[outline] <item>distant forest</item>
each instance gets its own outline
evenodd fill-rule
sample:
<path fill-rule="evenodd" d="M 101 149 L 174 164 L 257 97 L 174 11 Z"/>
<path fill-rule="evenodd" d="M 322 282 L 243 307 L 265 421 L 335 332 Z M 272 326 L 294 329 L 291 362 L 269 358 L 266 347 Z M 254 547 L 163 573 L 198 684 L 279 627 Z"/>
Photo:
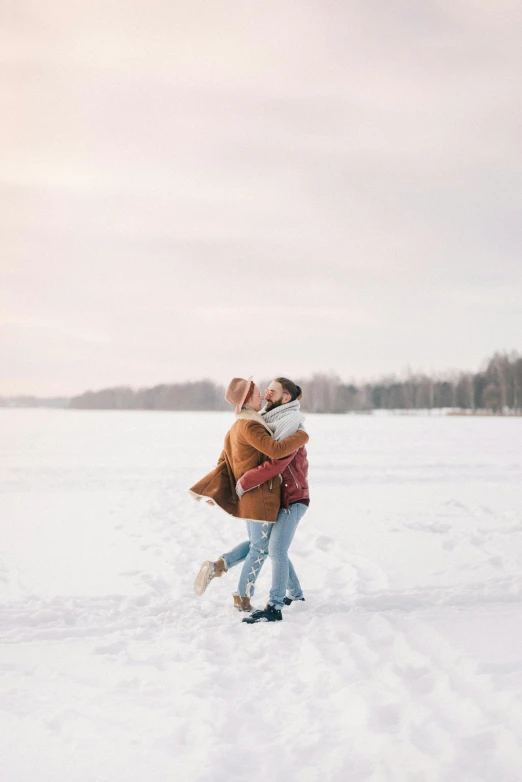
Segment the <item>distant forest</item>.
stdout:
<path fill-rule="evenodd" d="M 411 374 L 404 378 L 394 376 L 384 377 L 376 381 L 359 384 L 343 382 L 336 374 L 315 374 L 307 379 L 293 378 L 303 389 L 302 410 L 313 413 L 369 412 L 373 410 L 412 410 L 451 409 L 455 411 L 479 411 L 494 414 L 522 414 L 522 357 L 516 353 L 496 353 L 478 373 L 456 372 L 442 376 L 431 376 L 424 374 Z M 72 398 L 39 399 L 35 397 L 22 397 L 0 398 L 0 407 L 66 407 L 76 409 L 90 409 L 206 411 L 231 410 L 224 398 L 225 388 L 209 380 L 196 381 L 162 385 L 135 390 L 129 387 L 119 387 L 87 392 Z M 263 390 L 270 379 L 258 385 Z"/>

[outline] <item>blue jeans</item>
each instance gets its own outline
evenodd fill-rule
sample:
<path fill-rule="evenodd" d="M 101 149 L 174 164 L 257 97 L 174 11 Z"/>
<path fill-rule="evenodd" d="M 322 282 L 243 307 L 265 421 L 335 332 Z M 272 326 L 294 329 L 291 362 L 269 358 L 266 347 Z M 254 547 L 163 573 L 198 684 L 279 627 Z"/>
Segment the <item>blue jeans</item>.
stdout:
<path fill-rule="evenodd" d="M 244 563 L 240 576 L 237 591 L 240 596 L 252 597 L 254 593 L 256 580 L 268 555 L 269 541 L 274 524 L 267 522 L 246 521 L 248 540 L 243 542 L 227 553 L 222 555 L 228 569 L 242 562 Z"/>
<path fill-rule="evenodd" d="M 291 503 L 287 512 L 284 508 L 280 510 L 269 540 L 269 554 L 272 564 L 272 586 L 268 602 L 279 609 L 284 607 L 283 599 L 288 586 L 289 597 L 297 600 L 303 596 L 302 589 L 293 566 L 288 557 L 288 551 L 300 520 L 308 509 L 304 503 Z"/>

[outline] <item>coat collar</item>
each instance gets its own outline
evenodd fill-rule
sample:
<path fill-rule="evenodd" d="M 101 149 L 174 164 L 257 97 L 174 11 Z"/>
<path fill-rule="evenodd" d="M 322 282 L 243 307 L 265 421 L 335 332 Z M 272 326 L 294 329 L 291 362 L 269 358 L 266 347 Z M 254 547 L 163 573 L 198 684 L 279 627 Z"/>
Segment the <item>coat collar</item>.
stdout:
<path fill-rule="evenodd" d="M 250 409 L 242 409 L 240 413 L 236 413 L 236 420 L 252 420 L 257 422 L 261 424 L 271 435 L 273 434 L 272 430 L 268 425 L 261 414 L 257 412 Z"/>

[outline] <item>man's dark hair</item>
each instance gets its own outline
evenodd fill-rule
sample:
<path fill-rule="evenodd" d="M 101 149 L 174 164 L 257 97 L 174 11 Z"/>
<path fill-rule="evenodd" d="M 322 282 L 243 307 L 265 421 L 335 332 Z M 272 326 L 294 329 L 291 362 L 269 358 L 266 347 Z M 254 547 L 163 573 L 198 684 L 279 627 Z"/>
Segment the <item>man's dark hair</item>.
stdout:
<path fill-rule="evenodd" d="M 291 401 L 295 401 L 296 399 L 300 399 L 302 395 L 302 391 L 299 385 L 288 379 L 283 377 L 279 377 L 274 380 L 280 383 L 284 390 L 291 395 Z"/>

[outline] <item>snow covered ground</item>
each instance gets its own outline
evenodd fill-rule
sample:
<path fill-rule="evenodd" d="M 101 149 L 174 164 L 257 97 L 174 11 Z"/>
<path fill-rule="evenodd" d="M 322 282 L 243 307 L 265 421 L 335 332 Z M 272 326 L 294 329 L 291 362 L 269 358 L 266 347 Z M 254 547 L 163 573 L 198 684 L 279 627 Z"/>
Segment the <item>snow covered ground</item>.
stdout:
<path fill-rule="evenodd" d="M 4 782 L 222 782 L 238 780 L 284 782 L 521 782 L 522 773 L 522 419 L 367 416 L 309 416 L 312 503 L 294 542 L 292 555 L 308 601 L 287 609 L 282 623 L 245 626 L 231 607 L 238 570 L 212 583 L 202 599 L 195 596 L 191 584 L 203 558 L 215 558 L 244 537 L 241 523 L 190 499 L 186 489 L 215 464 L 231 414 L 0 410 L 0 768 Z M 253 603 L 263 606 L 269 589 L 270 565 L 266 563 Z"/>

